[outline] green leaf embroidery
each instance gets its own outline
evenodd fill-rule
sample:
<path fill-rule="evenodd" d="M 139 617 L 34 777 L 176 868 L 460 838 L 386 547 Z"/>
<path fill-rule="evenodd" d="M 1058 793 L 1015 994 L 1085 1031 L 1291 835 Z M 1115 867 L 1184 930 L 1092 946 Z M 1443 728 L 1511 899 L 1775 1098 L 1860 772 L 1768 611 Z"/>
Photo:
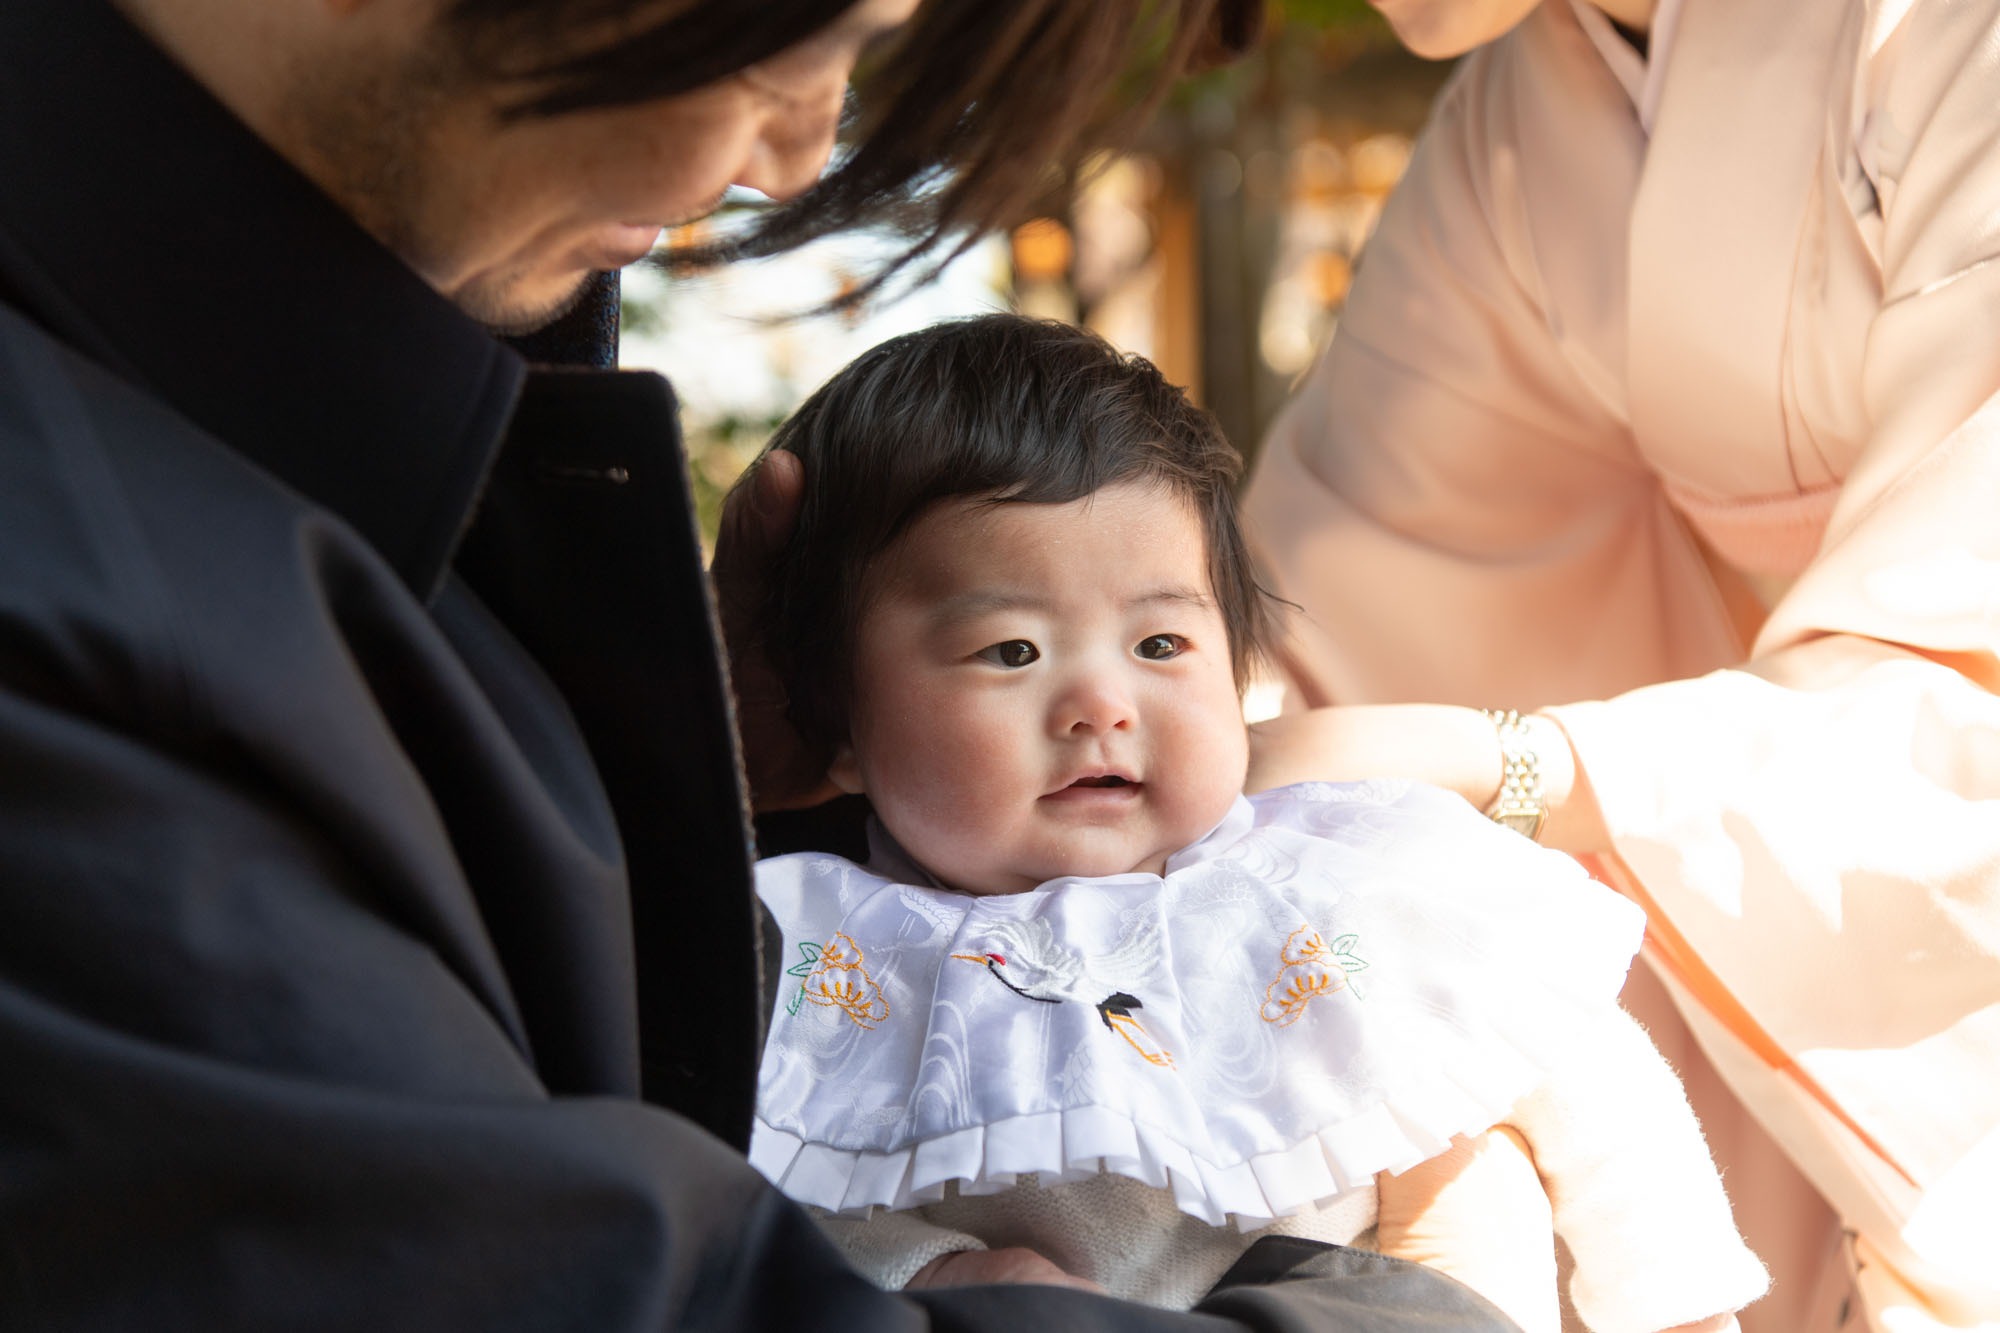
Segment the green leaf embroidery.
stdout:
<path fill-rule="evenodd" d="M 802 961 L 785 970 L 787 976 L 806 978 L 818 964 L 823 951 L 819 944 L 807 942 L 798 946 L 802 955 Z M 785 1006 L 788 1016 L 796 1016 L 806 999 L 806 988 L 802 984 Z"/>
<path fill-rule="evenodd" d="M 1358 945 L 1358 935 L 1350 933 L 1339 937 L 1333 942 L 1333 958 L 1348 976 L 1367 969 L 1369 963 L 1352 950 Z M 1362 989 L 1350 980 L 1347 987 L 1357 1000 L 1365 999 Z"/>
<path fill-rule="evenodd" d="M 800 943 L 799 948 L 803 956 L 803 961 L 787 969 L 786 975 L 803 978 L 809 974 L 819 961 L 822 951 L 821 946 L 814 943 Z"/>

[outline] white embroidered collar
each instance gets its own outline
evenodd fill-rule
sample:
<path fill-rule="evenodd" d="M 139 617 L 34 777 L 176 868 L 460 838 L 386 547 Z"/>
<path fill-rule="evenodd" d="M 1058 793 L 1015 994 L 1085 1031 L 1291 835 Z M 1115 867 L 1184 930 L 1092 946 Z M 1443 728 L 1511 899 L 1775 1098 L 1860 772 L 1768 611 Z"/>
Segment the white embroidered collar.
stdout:
<path fill-rule="evenodd" d="M 1614 999 L 1644 927 L 1641 914 L 1562 857 L 1489 823 L 1456 797 L 1411 783 L 1308 784 L 1238 801 L 1214 832 L 1169 859 L 1164 873 L 1059 880 L 1016 896 L 976 897 L 892 876 L 823 854 L 782 857 L 758 865 L 758 890 L 783 929 L 788 968 L 764 1057 L 750 1159 L 790 1196 L 827 1209 L 903 1208 L 938 1199 L 953 1180 L 963 1193 L 999 1191 L 1030 1171 L 1049 1181 L 1111 1170 L 1171 1190 L 1182 1210 L 1213 1223 L 1263 1224 L 1436 1154 L 1456 1135 L 1490 1127 L 1538 1080 L 1572 1033 Z"/>

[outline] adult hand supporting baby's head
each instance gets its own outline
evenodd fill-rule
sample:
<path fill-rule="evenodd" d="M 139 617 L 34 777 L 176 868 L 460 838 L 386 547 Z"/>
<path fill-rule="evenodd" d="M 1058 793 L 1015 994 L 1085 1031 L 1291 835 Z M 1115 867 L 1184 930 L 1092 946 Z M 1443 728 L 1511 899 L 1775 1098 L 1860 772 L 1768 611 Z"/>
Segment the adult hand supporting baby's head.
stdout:
<path fill-rule="evenodd" d="M 763 456 L 732 490 L 725 502 L 711 571 L 726 647 L 753 806 L 759 813 L 816 805 L 841 793 L 827 778 L 828 756 L 808 746 L 788 720 L 785 686 L 767 659 L 760 631 L 760 611 L 770 590 L 774 563 L 791 535 L 804 495 L 804 472 L 799 460 L 789 452 L 774 451 Z"/>

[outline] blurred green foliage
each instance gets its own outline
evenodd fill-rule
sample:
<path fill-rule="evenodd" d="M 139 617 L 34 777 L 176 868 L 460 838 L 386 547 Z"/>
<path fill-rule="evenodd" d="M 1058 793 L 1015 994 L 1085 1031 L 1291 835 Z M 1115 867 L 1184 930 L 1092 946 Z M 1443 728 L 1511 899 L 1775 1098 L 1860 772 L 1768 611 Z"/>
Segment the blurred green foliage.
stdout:
<path fill-rule="evenodd" d="M 1168 120 L 1205 101 L 1220 99 L 1238 108 L 1257 101 L 1285 100 L 1297 94 L 1299 79 L 1321 79 L 1372 53 L 1402 54 L 1392 29 L 1367 0 L 1268 0 L 1263 41 L 1242 59 L 1181 81 L 1166 99 Z M 1155 147 L 1166 141 L 1176 137 L 1171 126 L 1156 127 Z"/>
<path fill-rule="evenodd" d="M 1283 21 L 1323 29 L 1351 28 L 1372 33 L 1387 33 L 1387 26 L 1367 0 L 1280 0 L 1274 7 Z"/>

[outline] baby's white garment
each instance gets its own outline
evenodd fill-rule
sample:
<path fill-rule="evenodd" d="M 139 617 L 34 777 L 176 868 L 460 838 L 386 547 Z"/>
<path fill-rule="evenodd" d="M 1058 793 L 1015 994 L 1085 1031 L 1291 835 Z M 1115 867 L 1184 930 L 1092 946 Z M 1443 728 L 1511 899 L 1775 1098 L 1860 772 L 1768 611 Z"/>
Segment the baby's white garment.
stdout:
<path fill-rule="evenodd" d="M 1455 1135 L 1490 1127 L 1553 1065 L 1567 1040 L 1615 997 L 1643 932 L 1643 915 L 1563 858 L 1476 817 L 1458 797 L 1407 782 L 1304 785 L 1237 801 L 1215 831 L 1167 860 L 1166 873 L 1059 879 L 1023 894 L 978 896 L 891 880 L 836 857 L 805 854 L 762 862 L 758 890 L 782 929 L 796 984 L 782 983 L 761 1075 L 751 1159 L 791 1196 L 834 1211 L 935 1201 L 953 1179 L 968 1193 L 1006 1188 L 1024 1171 L 1051 1179 L 1106 1169 L 1172 1190 L 1182 1209 L 1213 1224 L 1261 1224 L 1434 1155 Z"/>
<path fill-rule="evenodd" d="M 1200 1294 L 1260 1227 L 1344 1242 L 1373 1222 L 1373 1175 L 1405 1168 L 1498 1121 L 1603 1030 L 1644 925 L 1638 910 L 1588 879 L 1574 864 L 1484 820 L 1456 797 L 1412 783 L 1307 784 L 1238 801 L 1216 831 L 1169 859 L 1164 873 L 1059 880 L 1022 894 L 982 898 L 884 876 L 835 857 L 806 854 L 761 863 L 758 889 L 784 931 L 789 969 L 765 1054 L 751 1160 L 790 1196 L 836 1214 L 895 1209 L 876 1226 L 832 1225 L 859 1259 L 883 1240 L 935 1254 L 985 1243 L 1028 1244 L 1101 1269 L 1082 1273 L 1137 1298 L 1182 1304 Z M 1665 1073 L 1713 1200 L 1674 1221 L 1702 1233 L 1675 1255 L 1619 1256 L 1611 1262 L 1679 1267 L 1678 1254 L 1720 1257 L 1731 1299 L 1699 1313 L 1737 1308 L 1762 1290 L 1762 1271 L 1737 1239 L 1692 1121 Z M 1106 1251 L 1102 1238 L 1164 1216 L 1167 1200 L 1189 1219 Z M 1096 1260 L 1054 1234 L 1017 1239 L 1048 1225 L 1102 1252 Z M 1593 1161 L 1630 1126 L 1601 1124 Z M 884 1281 L 907 1278 L 897 1265 L 866 1263 Z M 1626 1201 L 1639 1212 L 1672 1206 L 1643 1195 Z M 955 1230 L 985 1207 L 993 1225 Z M 1161 1191 L 1150 1198 L 1101 1172 Z"/>
<path fill-rule="evenodd" d="M 1581 1322 L 1598 1333 L 1651 1333 L 1745 1306 L 1766 1288 L 1764 1270 L 1735 1232 L 1725 1196 L 1692 1112 L 1672 1073 L 1637 1023 L 1613 1006 L 1577 1042 L 1551 1075 L 1504 1119 L 1531 1142 L 1553 1207 L 1555 1230 L 1571 1248 L 1574 1267 L 1569 1293 Z M 858 1269 L 884 1288 L 897 1289 L 933 1258 L 957 1251 L 1025 1246 L 1118 1295 L 1176 1309 L 1196 1302 L 1259 1235 L 1282 1234 L 1339 1244 L 1366 1243 L 1377 1216 L 1375 1188 L 1359 1189 L 1253 1232 L 1211 1227 L 1175 1209 L 1171 1194 L 1118 1175 L 1101 1174 L 1053 1187 L 1016 1189 L 989 1196 L 955 1197 L 903 1211 L 875 1210 L 872 1216 L 820 1214 L 821 1223 Z"/>

